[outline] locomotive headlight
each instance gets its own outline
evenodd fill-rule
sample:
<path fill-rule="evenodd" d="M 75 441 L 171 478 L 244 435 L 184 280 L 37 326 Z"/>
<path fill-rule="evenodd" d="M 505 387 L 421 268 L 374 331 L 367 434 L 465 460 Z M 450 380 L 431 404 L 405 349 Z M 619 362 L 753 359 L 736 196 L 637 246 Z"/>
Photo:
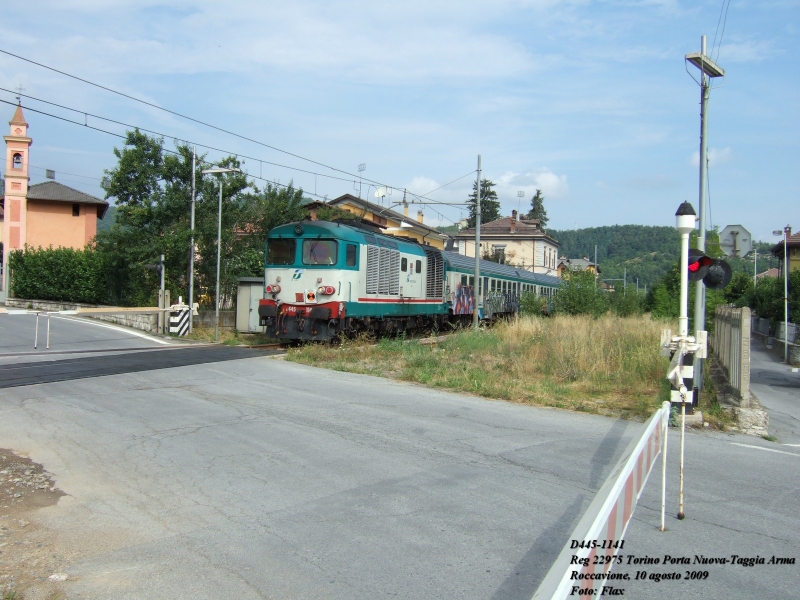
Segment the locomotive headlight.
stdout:
<path fill-rule="evenodd" d="M 335 287 L 333 286 L 320 286 L 318 289 L 318 293 L 321 295 L 333 295 L 336 291 Z"/>
<path fill-rule="evenodd" d="M 265 291 L 268 293 L 279 293 L 281 289 L 279 285 L 277 284 L 269 284 L 271 285 L 267 285 Z"/>

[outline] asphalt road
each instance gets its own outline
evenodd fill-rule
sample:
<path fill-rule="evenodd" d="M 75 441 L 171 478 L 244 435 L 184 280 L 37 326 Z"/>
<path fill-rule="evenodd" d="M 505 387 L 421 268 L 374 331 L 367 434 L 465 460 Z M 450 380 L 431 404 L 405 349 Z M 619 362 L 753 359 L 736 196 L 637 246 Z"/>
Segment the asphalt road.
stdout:
<path fill-rule="evenodd" d="M 46 465 L 68 496 L 42 513 L 40 525 L 56 532 L 65 556 L 73 557 L 66 586 L 69 597 L 106 598 L 111 588 L 115 598 L 500 598 L 529 598 L 588 502 L 639 424 L 463 397 L 373 378 L 319 370 L 265 357 L 4 389 L 0 435 L 5 444 Z"/>
<path fill-rule="evenodd" d="M 59 316 L 50 316 L 50 351 L 46 350 L 47 316 L 39 315 L 38 347 L 34 349 L 36 326 L 36 316 L 32 314 L 0 314 L 0 362 L 18 362 L 18 355 L 42 355 L 69 352 L 91 351 L 121 349 L 127 350 L 156 347 L 165 345 L 165 341 L 132 329 L 90 319 Z"/>
<path fill-rule="evenodd" d="M 68 496 L 39 513 L 37 525 L 52 532 L 69 564 L 65 589 L 71 598 L 135 598 L 489 598 L 496 600 L 529 599 L 617 458 L 641 424 L 595 416 L 540 409 L 441 392 L 370 377 L 321 370 L 264 357 L 259 357 L 3 389 L 0 393 L 0 440 L 45 465 Z M 774 453 L 780 446 L 750 437 L 700 434 L 687 436 L 687 520 L 670 520 L 666 534 L 657 531 L 658 477 L 652 475 L 629 531 L 627 552 L 639 554 L 749 552 L 800 555 L 798 504 L 800 453 Z M 662 583 L 629 588 L 628 598 L 724 598 L 789 597 L 798 579 L 796 567 L 736 568 L 702 582 L 684 582 L 678 589 Z M 671 434 L 671 514 L 676 510 L 675 465 L 678 443 Z"/>
<path fill-rule="evenodd" d="M 782 362 L 776 354 L 767 350 L 756 335 L 751 339 L 751 390 L 769 414 L 769 433 L 776 437 L 779 443 L 800 447 L 800 371 L 793 371 L 792 367 Z"/>

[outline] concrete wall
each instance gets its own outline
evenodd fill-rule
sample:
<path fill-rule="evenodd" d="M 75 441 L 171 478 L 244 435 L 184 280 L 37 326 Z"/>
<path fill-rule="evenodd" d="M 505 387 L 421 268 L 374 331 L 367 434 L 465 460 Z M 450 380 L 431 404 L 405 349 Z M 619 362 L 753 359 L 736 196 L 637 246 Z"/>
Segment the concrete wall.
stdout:
<path fill-rule="evenodd" d="M 148 332 L 146 333 L 156 334 L 157 330 L 157 314 L 137 314 L 129 315 L 121 314 L 119 315 L 97 315 L 86 317 L 117 324 Z M 7 298 L 5 303 L 7 307 L 48 311 L 75 310 L 79 307 L 90 308 L 95 308 L 101 305 L 80 304 L 51 301 L 30 300 L 15 298 Z"/>
<path fill-rule="evenodd" d="M 199 311 L 199 314 L 193 317 L 193 327 L 204 327 L 213 328 L 215 325 L 215 313 L 212 309 L 211 311 Z M 236 328 L 236 314 L 235 310 L 220 310 L 219 315 L 220 320 L 219 325 L 220 329 L 233 330 Z"/>

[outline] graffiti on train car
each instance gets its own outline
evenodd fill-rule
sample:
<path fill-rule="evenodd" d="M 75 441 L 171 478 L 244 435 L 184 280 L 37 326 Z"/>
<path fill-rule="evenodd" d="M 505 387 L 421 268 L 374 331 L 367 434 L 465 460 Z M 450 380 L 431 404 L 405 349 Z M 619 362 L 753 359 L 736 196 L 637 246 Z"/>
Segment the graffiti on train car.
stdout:
<path fill-rule="evenodd" d="M 453 308 L 453 314 L 462 315 L 472 314 L 474 309 L 474 290 L 473 286 L 463 285 L 457 282 L 455 291 L 451 292 L 451 300 Z"/>

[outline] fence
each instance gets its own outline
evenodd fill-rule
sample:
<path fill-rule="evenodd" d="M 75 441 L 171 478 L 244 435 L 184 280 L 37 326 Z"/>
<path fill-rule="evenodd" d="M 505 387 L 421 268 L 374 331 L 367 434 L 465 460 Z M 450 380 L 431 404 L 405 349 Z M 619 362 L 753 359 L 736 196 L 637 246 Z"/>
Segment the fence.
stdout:
<path fill-rule="evenodd" d="M 735 308 L 731 306 L 717 306 L 715 316 L 715 331 L 713 341 L 713 348 L 718 361 L 725 371 L 730 386 L 736 390 L 741 400 L 742 408 L 748 408 L 750 403 L 750 343 L 751 315 L 749 307 Z"/>
<path fill-rule="evenodd" d="M 639 498 L 658 455 L 662 453 L 662 528 L 663 524 L 665 489 L 665 465 L 667 430 L 671 403 L 665 402 L 646 424 L 642 433 L 632 441 L 597 494 L 557 559 L 535 593 L 532 600 L 564 600 L 568 597 L 599 597 L 606 582 L 615 578 L 610 572 L 615 562 L 612 558 L 616 556 Z M 576 548 L 573 541 L 580 542 Z"/>

